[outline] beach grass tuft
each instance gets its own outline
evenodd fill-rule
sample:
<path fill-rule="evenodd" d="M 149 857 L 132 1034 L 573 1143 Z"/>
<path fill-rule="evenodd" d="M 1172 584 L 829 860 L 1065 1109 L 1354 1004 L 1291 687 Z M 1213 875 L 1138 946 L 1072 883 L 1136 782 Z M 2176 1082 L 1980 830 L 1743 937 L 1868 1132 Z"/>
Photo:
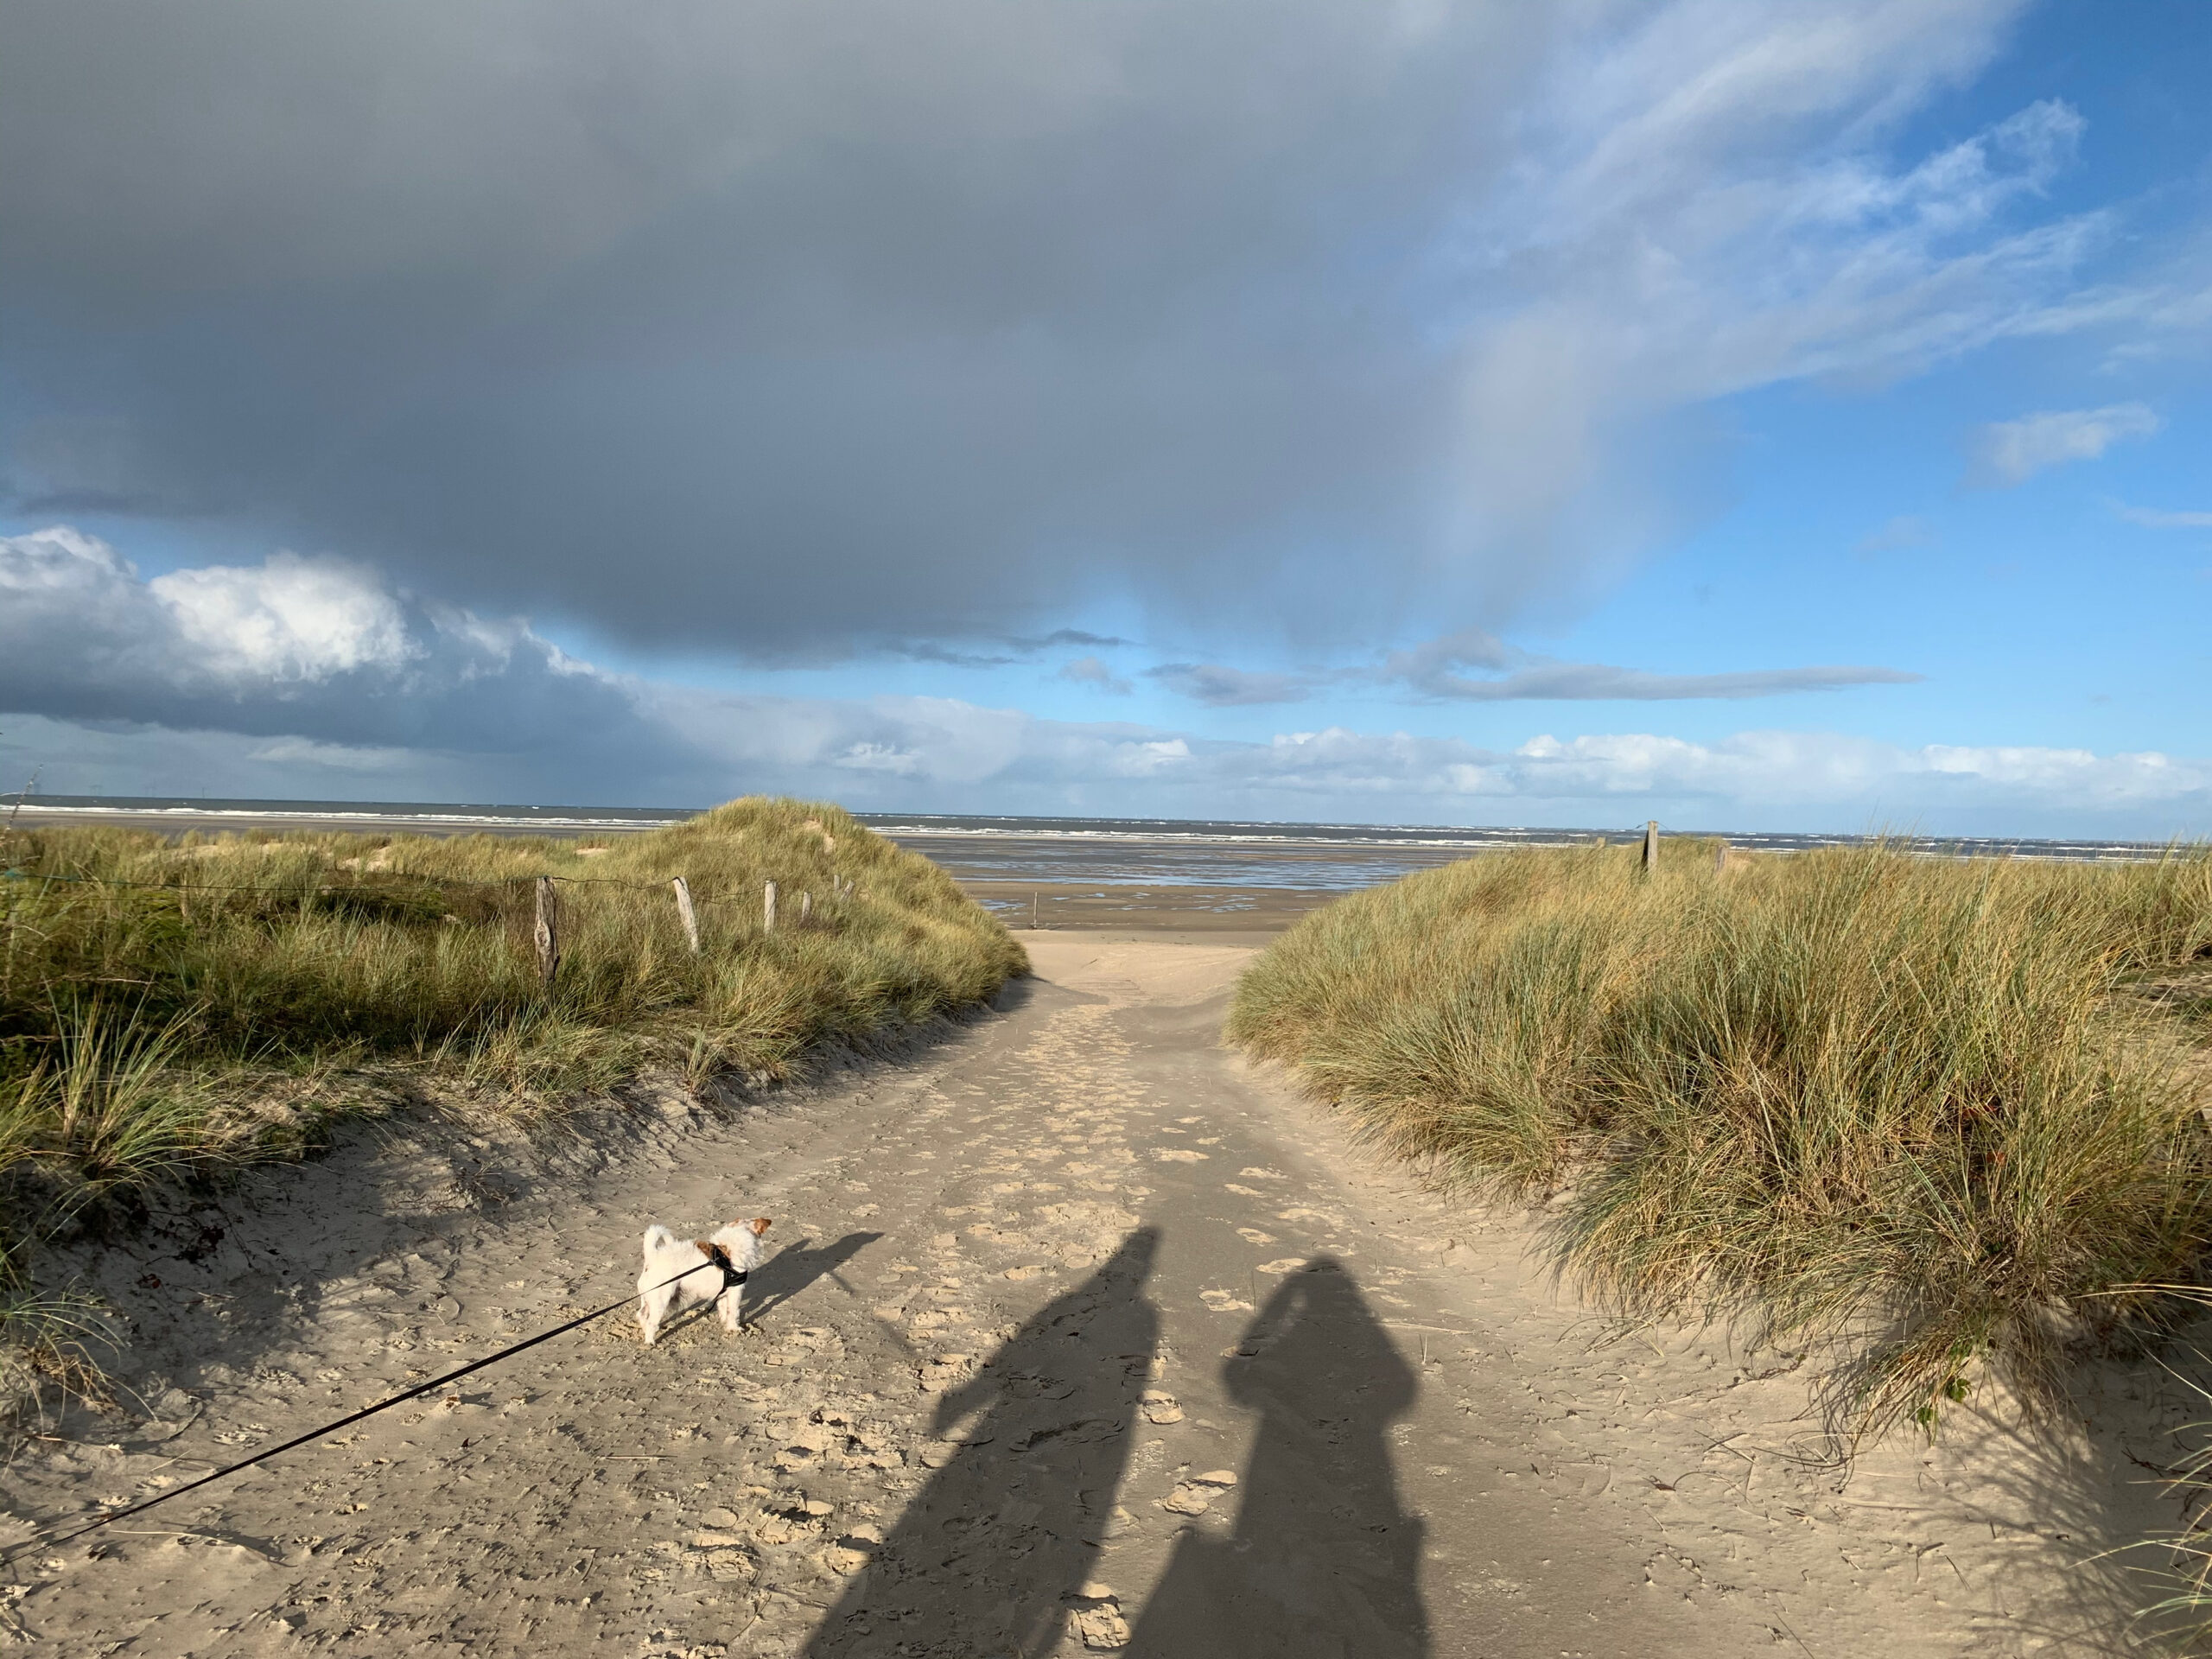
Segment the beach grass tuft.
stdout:
<path fill-rule="evenodd" d="M 1557 1259 L 1610 1305 L 1630 1315 L 1751 1316 L 1768 1342 L 1829 1342 L 1834 1403 L 1854 1433 L 1915 1417 L 1929 1427 L 1992 1365 L 2032 1402 L 2052 1401 L 2063 1348 L 2079 1336 L 2157 1331 L 2188 1311 L 2164 1286 L 2201 1284 L 2212 1231 L 2212 1152 L 2202 1027 L 2173 1017 L 2212 951 L 2212 858 L 2196 850 L 2130 866 L 1929 859 L 1884 844 L 1716 863 L 1673 842 L 1653 874 L 1622 848 L 1531 851 L 1479 857 L 1344 899 L 1287 932 L 1242 978 L 1227 1027 L 1234 1041 L 1285 1064 L 1382 1142 L 1474 1193 L 1552 1198 Z"/>
<path fill-rule="evenodd" d="M 653 832 L 598 839 L 254 832 L 181 838 L 108 828 L 14 830 L 0 844 L 0 1248 L 10 1251 L 132 1203 L 149 1185 L 302 1151 L 330 1118 L 428 1090 L 467 1094 L 499 1110 L 534 1115 L 654 1068 L 702 1088 L 720 1075 L 779 1078 L 819 1044 L 873 1040 L 983 1001 L 1027 965 L 1018 943 L 934 865 L 885 841 L 833 805 L 752 797 Z M 555 876 L 557 974 L 544 983 L 534 939 L 538 877 Z M 683 876 L 695 904 L 701 949 L 691 951 L 670 880 Z M 778 925 L 766 925 L 764 886 L 780 887 Z M 22 1278 L 0 1262 L 0 1287 Z"/>

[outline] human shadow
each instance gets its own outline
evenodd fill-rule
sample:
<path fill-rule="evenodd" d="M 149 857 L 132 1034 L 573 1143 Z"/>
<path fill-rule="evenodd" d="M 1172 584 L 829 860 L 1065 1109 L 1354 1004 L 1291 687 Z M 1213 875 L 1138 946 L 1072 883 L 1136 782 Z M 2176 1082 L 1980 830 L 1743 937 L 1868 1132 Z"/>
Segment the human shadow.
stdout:
<path fill-rule="evenodd" d="M 1411 1408 L 1419 1384 L 1342 1265 L 1321 1257 L 1285 1281 L 1255 1319 L 1223 1371 L 1231 1397 L 1262 1414 L 1249 1464 L 1234 1491 L 1239 1512 L 1229 1536 L 1186 1528 L 1136 1624 L 1123 1659 L 1415 1659 L 1430 1652 L 1429 1627 L 1418 1580 L 1423 1525 L 1402 1508 L 1386 1433 L 1389 1424 Z"/>
<path fill-rule="evenodd" d="M 1063 1630 L 1069 1603 L 1090 1577 L 1129 1455 L 1138 1398 L 1147 1382 L 1158 1338 L 1158 1316 L 1144 1293 L 1159 1242 L 1156 1230 L 1137 1230 L 1087 1281 L 1042 1309 L 990 1357 L 972 1379 L 939 1401 L 931 1427 L 941 1435 L 979 1408 L 982 1414 L 904 1513 L 863 1572 L 820 1624 L 805 1650 L 809 1659 L 899 1654 L 1025 1655 L 1046 1649 Z"/>
<path fill-rule="evenodd" d="M 832 1279 L 850 1295 L 857 1294 L 837 1272 L 862 1250 L 886 1236 L 880 1232 L 852 1232 L 832 1243 L 815 1247 L 810 1237 L 795 1240 L 752 1272 L 746 1287 L 745 1313 L 750 1325 L 788 1302 L 823 1277 Z"/>

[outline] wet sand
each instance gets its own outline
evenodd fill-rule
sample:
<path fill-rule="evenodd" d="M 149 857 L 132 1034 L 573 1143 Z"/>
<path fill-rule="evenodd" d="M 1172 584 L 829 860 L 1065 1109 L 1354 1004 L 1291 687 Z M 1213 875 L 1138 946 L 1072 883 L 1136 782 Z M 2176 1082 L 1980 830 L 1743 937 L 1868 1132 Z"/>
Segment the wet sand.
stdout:
<path fill-rule="evenodd" d="M 1033 928 L 1045 933 L 1106 930 L 1139 932 L 1163 939 L 1246 943 L 1268 940 L 1306 915 L 1343 896 L 1343 890 L 1183 886 L 1159 887 L 979 880 L 957 877 L 963 890 L 1027 939 Z"/>

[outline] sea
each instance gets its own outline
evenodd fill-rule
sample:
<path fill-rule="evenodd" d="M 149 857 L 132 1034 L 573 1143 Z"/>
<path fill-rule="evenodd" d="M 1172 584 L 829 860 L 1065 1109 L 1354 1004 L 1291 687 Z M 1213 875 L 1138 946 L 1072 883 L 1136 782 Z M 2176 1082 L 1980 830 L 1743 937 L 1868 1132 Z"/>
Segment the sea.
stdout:
<path fill-rule="evenodd" d="M 1512 848 L 1624 842 L 1640 838 L 1643 826 L 1574 828 L 918 814 L 859 812 L 855 817 L 900 844 L 923 853 L 966 880 L 1350 890 L 1486 851 Z M 38 795 L 0 796 L 0 814 L 18 813 L 24 821 L 125 823 L 171 830 L 289 827 L 574 836 L 645 830 L 679 822 L 702 809 Z M 2129 862 L 2163 855 L 2164 845 L 2110 840 L 1890 837 L 1890 842 L 1924 855 Z M 1861 843 L 1869 837 L 1839 834 L 1790 834 L 1662 826 L 1662 833 L 1717 836 L 1744 849 L 1786 853 Z"/>

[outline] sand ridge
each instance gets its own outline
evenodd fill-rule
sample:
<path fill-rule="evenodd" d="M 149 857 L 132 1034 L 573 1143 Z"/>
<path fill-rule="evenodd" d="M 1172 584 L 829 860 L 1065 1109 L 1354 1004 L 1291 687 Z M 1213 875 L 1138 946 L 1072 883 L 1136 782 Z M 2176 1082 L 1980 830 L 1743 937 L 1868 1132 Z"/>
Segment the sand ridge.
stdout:
<path fill-rule="evenodd" d="M 32 1643 L 66 1653 L 617 1652 L 667 1659 L 813 1655 L 1997 1654 L 2117 1650 L 2120 1590 L 2074 1564 L 2143 1517 L 2114 1507 L 2113 1435 L 2150 1435 L 2168 1403 L 2113 1401 L 2106 1427 L 2046 1452 L 1987 1427 L 1877 1451 L 1850 1478 L 1807 1460 L 1804 1380 L 1770 1356 L 1748 1365 L 1719 1332 L 1615 1331 L 1552 1287 L 1529 1254 L 1529 1222 L 1446 1201 L 1350 1145 L 1340 1124 L 1219 1047 L 1217 1028 L 1243 945 L 1052 932 L 1027 939 L 1039 970 L 992 1015 L 907 1062 L 861 1068 L 728 1122 L 669 1096 L 619 1154 L 572 1147 L 537 1165 L 494 1137 L 366 1140 L 313 1166 L 257 1174 L 224 1203 L 86 1263 L 137 1328 L 124 1415 L 75 1414 L 15 1461 L 0 1487 L 14 1516 L 59 1516 L 153 1491 L 620 1294 L 648 1220 L 702 1228 L 741 1212 L 775 1216 L 755 1332 L 734 1340 L 696 1314 L 646 1351 L 622 1315 L 238 1479 L 24 1565 L 10 1615 Z"/>

